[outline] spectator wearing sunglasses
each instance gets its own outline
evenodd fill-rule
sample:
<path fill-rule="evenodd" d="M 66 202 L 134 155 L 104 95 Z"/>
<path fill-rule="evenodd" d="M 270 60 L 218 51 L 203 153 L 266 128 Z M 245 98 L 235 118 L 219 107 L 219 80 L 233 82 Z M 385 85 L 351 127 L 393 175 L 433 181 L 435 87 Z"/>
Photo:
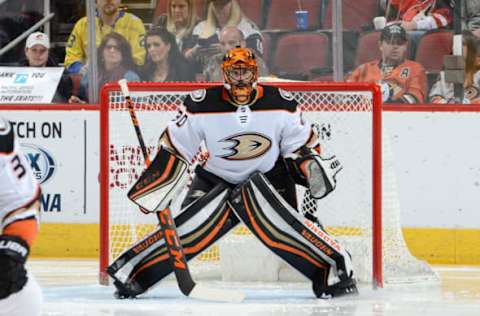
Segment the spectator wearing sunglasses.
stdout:
<path fill-rule="evenodd" d="M 98 79 L 97 83 L 100 89 L 105 84 L 109 82 L 116 82 L 121 79 L 126 79 L 129 81 L 139 81 L 140 79 L 136 71 L 136 67 L 132 55 L 131 47 L 128 41 L 121 35 L 115 32 L 111 32 L 104 37 L 98 49 Z M 88 72 L 81 78 L 79 96 L 72 96 L 69 101 L 71 103 L 83 103 L 88 102 Z"/>

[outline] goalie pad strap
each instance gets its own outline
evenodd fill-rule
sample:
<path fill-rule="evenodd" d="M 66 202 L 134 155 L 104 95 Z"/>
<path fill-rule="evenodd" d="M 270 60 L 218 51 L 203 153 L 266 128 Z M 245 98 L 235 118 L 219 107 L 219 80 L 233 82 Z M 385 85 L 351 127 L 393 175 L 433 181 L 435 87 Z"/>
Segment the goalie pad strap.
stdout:
<path fill-rule="evenodd" d="M 225 183 L 220 183 L 208 193 L 191 204 L 175 218 L 178 234 L 188 261 L 201 253 L 239 223 L 238 219 L 226 203 L 230 190 Z M 108 274 L 134 295 L 138 295 L 144 292 L 172 272 L 172 265 L 168 262 L 169 256 L 160 227 L 154 232 L 148 235 L 117 258 L 107 269 Z"/>
<path fill-rule="evenodd" d="M 164 147 L 160 147 L 160 149 L 149 167 L 143 173 L 128 193 L 128 198 L 145 210 L 152 212 L 163 209 L 169 206 L 171 202 L 180 192 L 184 187 L 188 177 L 187 172 L 188 165 L 183 159 L 169 151 Z"/>
<path fill-rule="evenodd" d="M 298 213 L 298 211 L 289 206 L 273 188 L 261 173 L 256 173 L 246 182 L 233 191 L 230 201 L 237 215 L 260 241 L 272 251 L 286 261 L 294 268 L 311 280 L 318 282 L 318 277 L 322 276 L 320 281 L 327 287 L 330 271 L 335 271 L 335 275 L 343 273 L 339 270 L 345 270 L 345 256 L 349 256 L 343 247 L 324 231 Z"/>

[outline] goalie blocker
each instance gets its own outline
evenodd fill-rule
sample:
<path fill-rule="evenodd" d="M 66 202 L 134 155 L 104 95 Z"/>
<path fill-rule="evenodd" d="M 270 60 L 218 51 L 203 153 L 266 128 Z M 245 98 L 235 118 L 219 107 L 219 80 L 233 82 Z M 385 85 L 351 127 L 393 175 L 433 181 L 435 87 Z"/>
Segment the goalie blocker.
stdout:
<path fill-rule="evenodd" d="M 356 288 L 349 255 L 337 242 L 318 226 L 303 216 L 280 196 L 264 175 L 258 172 L 242 185 L 236 187 L 232 195 L 231 188 L 235 186 L 228 183 L 197 166 L 195 181 L 208 184 L 207 193 L 190 204 L 187 196 L 188 205 L 174 220 L 188 261 L 193 258 L 218 240 L 241 221 L 271 250 L 312 281 L 314 293 L 319 297 L 331 297 L 356 292 Z M 120 297 L 134 297 L 144 292 L 173 271 L 168 262 L 169 256 L 163 239 L 162 231 L 158 229 L 126 251 L 107 269 L 108 274 L 113 277 Z M 156 184 L 165 187 L 162 183 L 179 183 L 174 180 L 165 180 L 164 174 L 172 175 L 177 174 L 160 169 L 155 171 L 157 180 L 148 177 L 148 172 L 144 173 L 129 193 L 136 203 L 151 211 L 159 208 L 155 200 L 160 198 L 155 188 Z M 166 168 L 167 164 L 158 162 L 163 158 L 156 158 L 147 171 L 159 166 Z M 169 161 L 174 155 L 167 151 L 163 161 Z M 148 198 L 152 193 L 157 198 Z"/>
<path fill-rule="evenodd" d="M 169 207 L 172 201 L 182 190 L 188 178 L 187 172 L 188 163 L 178 156 L 174 154 L 164 146 L 161 147 L 151 165 L 140 177 L 128 194 L 129 199 L 141 207 L 145 211 L 152 212 Z"/>

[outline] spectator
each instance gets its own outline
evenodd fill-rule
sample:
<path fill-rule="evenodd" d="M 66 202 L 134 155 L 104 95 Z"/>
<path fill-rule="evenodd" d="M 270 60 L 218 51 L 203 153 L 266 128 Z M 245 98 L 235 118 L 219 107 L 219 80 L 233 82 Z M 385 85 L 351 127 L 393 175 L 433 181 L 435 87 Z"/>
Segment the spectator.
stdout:
<path fill-rule="evenodd" d="M 183 52 L 193 47 L 194 45 L 192 34 L 194 28 L 199 21 L 196 11 L 195 0 L 167 0 L 167 13 L 159 16 L 154 19 L 154 25 L 166 28 L 167 30 L 175 35 L 178 47 Z"/>
<path fill-rule="evenodd" d="M 219 41 L 218 35 L 221 29 L 227 26 L 235 26 L 243 32 L 246 41 L 247 47 L 255 50 L 259 55 L 263 55 L 263 39 L 258 27 L 244 15 L 237 1 L 235 0 L 212 0 L 208 7 L 207 18 L 196 26 L 193 31 L 193 35 L 196 40 L 196 45 L 185 54 L 188 59 L 196 59 L 205 66 L 207 58 L 215 54 L 223 51 Z"/>
<path fill-rule="evenodd" d="M 470 0 L 466 1 L 463 1 L 464 7 L 464 15 L 465 29 L 472 31 L 473 33 L 476 37 L 480 37 L 480 0 Z"/>
<path fill-rule="evenodd" d="M 383 102 L 400 103 L 420 103 L 424 102 L 427 90 L 427 81 L 424 67 L 419 63 L 406 59 L 407 42 L 407 35 L 405 30 L 399 24 L 392 24 L 384 28 L 381 33 L 379 46 L 382 56 L 382 60 L 375 60 L 364 64 L 355 69 L 347 81 L 354 82 L 364 82 L 377 83 L 382 86 Z"/>
<path fill-rule="evenodd" d="M 123 36 L 116 32 L 112 32 L 104 36 L 98 50 L 98 68 L 99 66 L 98 86 L 101 87 L 108 82 L 115 82 L 123 78 L 127 79 L 129 81 L 140 81 L 139 75 L 135 71 L 136 66 L 133 60 L 130 44 L 128 42 Z M 71 103 L 86 103 L 82 100 L 88 100 L 88 73 L 85 73 L 80 82 L 80 87 L 79 96 L 72 96 L 69 101 Z"/>
<path fill-rule="evenodd" d="M 121 0 L 97 0 L 96 37 L 97 46 L 101 42 L 103 37 L 113 31 L 120 34 L 125 37 L 132 47 L 133 57 L 136 64 L 140 65 L 143 63 L 145 52 L 143 45 L 145 30 L 143 23 L 139 18 L 132 14 L 119 10 Z M 85 73 L 88 51 L 88 30 L 87 17 L 82 17 L 75 25 L 72 32 L 69 37 L 66 48 L 66 54 L 64 63 L 69 73 Z"/>
<path fill-rule="evenodd" d="M 386 13 L 387 21 L 392 22 L 401 21 L 401 26 L 406 30 L 428 30 L 451 26 L 453 18 L 453 7 L 450 0 L 392 0 L 388 2 Z"/>
<path fill-rule="evenodd" d="M 465 59 L 464 95 L 463 103 L 468 104 L 480 104 L 480 68 L 477 62 L 477 57 L 480 53 L 478 49 L 478 41 L 471 31 L 462 31 L 463 51 L 463 55 Z M 450 103 L 458 103 L 454 96 L 454 84 L 445 82 L 445 73 L 442 71 L 439 75 L 439 77 L 430 90 L 430 102 L 443 104 Z"/>
<path fill-rule="evenodd" d="M 172 81 L 195 81 L 195 75 L 191 67 L 188 62 L 179 50 L 175 40 L 175 36 L 164 28 L 156 27 L 147 32 L 145 39 L 147 53 L 142 73 L 142 80 L 159 82 Z"/>
<path fill-rule="evenodd" d="M 219 82 L 223 81 L 223 77 L 221 67 L 225 53 L 231 49 L 237 47 L 246 47 L 246 42 L 243 33 L 235 26 L 228 26 L 223 28 L 219 35 L 220 44 L 223 51 L 211 57 L 208 62 L 203 73 L 206 81 L 215 81 Z M 259 76 L 264 77 L 269 75 L 269 72 L 265 63 L 261 57 L 256 56 L 256 60 L 258 67 Z"/>
<path fill-rule="evenodd" d="M 25 58 L 20 61 L 18 65 L 21 67 L 60 67 L 53 57 L 49 53 L 50 43 L 48 36 L 45 33 L 37 32 L 29 35 L 26 41 L 25 48 Z M 72 94 L 72 81 L 68 74 L 63 74 L 61 78 L 52 102 L 57 103 L 66 103 Z"/>

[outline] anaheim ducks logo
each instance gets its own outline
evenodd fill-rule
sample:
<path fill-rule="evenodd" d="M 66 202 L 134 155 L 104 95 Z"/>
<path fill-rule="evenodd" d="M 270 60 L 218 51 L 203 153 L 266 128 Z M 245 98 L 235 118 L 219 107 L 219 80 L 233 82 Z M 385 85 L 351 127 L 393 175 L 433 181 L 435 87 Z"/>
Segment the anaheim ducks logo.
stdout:
<path fill-rule="evenodd" d="M 247 160 L 256 158 L 263 155 L 272 147 L 272 142 L 267 136 L 256 133 L 243 133 L 224 138 L 221 142 L 231 143 L 229 147 L 223 149 L 232 151 L 229 153 L 219 157 L 229 160 Z"/>

